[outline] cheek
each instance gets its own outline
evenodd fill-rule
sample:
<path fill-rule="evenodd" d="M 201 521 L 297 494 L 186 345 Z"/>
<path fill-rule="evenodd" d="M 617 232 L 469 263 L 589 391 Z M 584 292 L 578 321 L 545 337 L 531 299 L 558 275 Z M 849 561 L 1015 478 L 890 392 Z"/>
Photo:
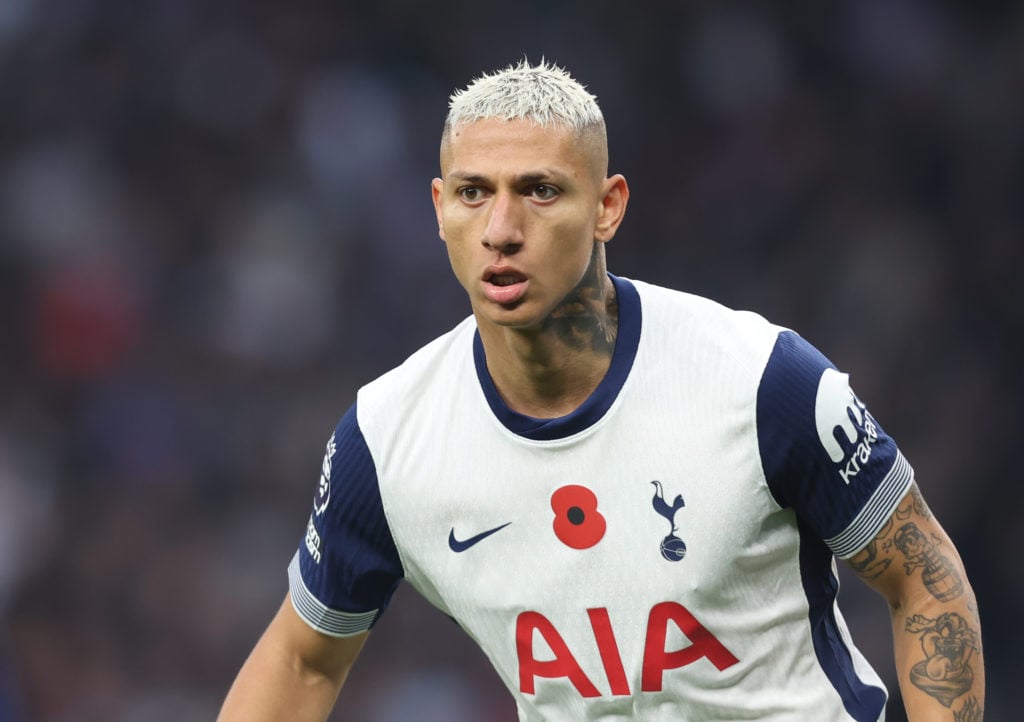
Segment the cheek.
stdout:
<path fill-rule="evenodd" d="M 465 286 L 467 281 L 467 276 L 470 272 L 471 260 L 471 255 L 469 247 L 465 242 L 465 236 L 459 232 L 458 228 L 452 229 L 446 225 L 444 242 L 451 268 L 458 281 Z"/>
<path fill-rule="evenodd" d="M 593 251 L 594 242 L 593 229 L 582 226 L 577 222 L 568 221 L 552 228 L 551 241 L 552 252 L 557 255 L 557 262 L 565 269 L 589 266 Z"/>
<path fill-rule="evenodd" d="M 452 204 L 446 210 L 443 216 L 443 223 L 446 243 L 455 251 L 469 247 L 471 239 L 479 237 L 480 229 L 480 220 L 477 215 L 470 213 L 465 209 L 456 204 Z"/>

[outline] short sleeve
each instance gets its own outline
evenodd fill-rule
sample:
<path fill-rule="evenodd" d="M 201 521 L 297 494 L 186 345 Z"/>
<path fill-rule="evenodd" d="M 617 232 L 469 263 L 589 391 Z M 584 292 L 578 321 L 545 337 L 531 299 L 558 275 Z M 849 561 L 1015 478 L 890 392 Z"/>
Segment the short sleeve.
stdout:
<path fill-rule="evenodd" d="M 291 600 L 298 614 L 315 629 L 333 636 L 349 636 L 370 629 L 387 606 L 404 572 L 384 514 L 374 463 L 358 424 L 355 404 L 341 420 L 328 442 L 305 536 L 288 569 Z"/>
<path fill-rule="evenodd" d="M 848 558 L 864 547 L 881 529 L 913 482 L 913 470 L 898 448 L 851 389 L 848 376 L 840 371 L 812 345 L 790 330 L 780 333 L 761 379 L 757 400 L 757 433 L 764 473 L 773 495 L 782 506 L 791 508 L 840 558 Z"/>

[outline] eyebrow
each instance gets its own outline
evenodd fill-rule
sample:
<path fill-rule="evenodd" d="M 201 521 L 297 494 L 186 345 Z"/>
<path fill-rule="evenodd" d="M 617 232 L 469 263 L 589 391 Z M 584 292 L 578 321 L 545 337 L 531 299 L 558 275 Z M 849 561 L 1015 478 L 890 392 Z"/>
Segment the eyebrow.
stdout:
<path fill-rule="evenodd" d="M 514 177 L 512 181 L 513 185 L 527 185 L 532 183 L 555 182 L 564 182 L 566 175 L 555 171 L 545 170 L 520 174 Z M 468 172 L 454 171 L 448 174 L 447 179 L 458 180 L 474 184 L 483 184 L 492 181 L 488 176 Z"/>

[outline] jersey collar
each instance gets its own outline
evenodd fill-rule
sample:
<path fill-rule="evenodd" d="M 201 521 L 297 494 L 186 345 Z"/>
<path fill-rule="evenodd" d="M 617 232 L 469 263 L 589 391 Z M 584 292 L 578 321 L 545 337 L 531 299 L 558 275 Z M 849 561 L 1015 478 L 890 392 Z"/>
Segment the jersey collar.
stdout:
<path fill-rule="evenodd" d="M 505 427 L 516 434 L 532 440 L 547 441 L 569 437 L 591 426 L 603 417 L 617 397 L 631 370 L 639 343 L 642 318 L 640 298 L 635 286 L 627 280 L 608 274 L 614 284 L 618 299 L 618 331 L 610 367 L 599 385 L 577 409 L 565 416 L 548 419 L 531 417 L 511 410 L 499 395 L 487 368 L 484 348 L 478 331 L 474 334 L 473 347 L 475 367 L 480 386 L 492 411 Z"/>

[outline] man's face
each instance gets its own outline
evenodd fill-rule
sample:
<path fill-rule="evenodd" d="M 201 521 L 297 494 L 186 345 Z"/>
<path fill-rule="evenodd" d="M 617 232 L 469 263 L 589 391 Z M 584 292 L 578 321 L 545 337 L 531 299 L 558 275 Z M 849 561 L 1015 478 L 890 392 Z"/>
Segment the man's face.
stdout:
<path fill-rule="evenodd" d="M 434 179 L 432 189 L 441 238 L 445 241 L 454 273 L 467 292 L 479 322 L 511 328 L 538 329 L 558 305 L 582 280 L 594 255 L 595 243 L 611 239 L 621 214 L 610 224 L 606 195 L 614 182 L 604 179 L 603 158 L 590 139 L 581 139 L 573 130 L 559 126 L 543 127 L 528 121 L 487 119 L 460 126 L 451 132 L 441 150 L 442 179 Z"/>

